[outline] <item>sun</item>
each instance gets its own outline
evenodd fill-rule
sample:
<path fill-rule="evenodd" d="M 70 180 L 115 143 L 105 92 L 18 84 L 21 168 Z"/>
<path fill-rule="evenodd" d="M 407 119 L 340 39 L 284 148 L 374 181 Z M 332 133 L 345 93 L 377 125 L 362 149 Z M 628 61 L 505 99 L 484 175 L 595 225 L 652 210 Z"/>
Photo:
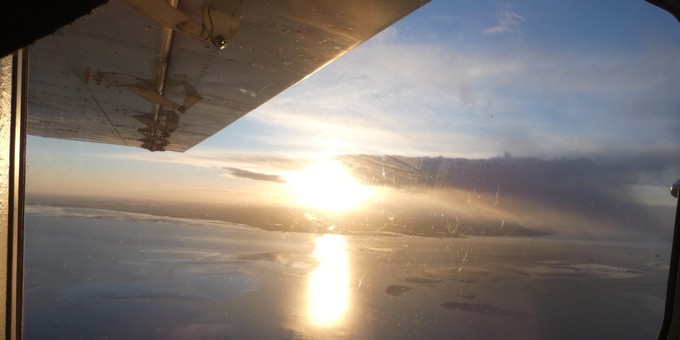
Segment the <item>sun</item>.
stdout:
<path fill-rule="evenodd" d="M 373 195 L 373 189 L 358 182 L 338 160 L 324 159 L 313 164 L 301 172 L 289 175 L 287 179 L 288 192 L 295 203 L 309 208 L 330 211 L 345 211 L 357 208 Z"/>

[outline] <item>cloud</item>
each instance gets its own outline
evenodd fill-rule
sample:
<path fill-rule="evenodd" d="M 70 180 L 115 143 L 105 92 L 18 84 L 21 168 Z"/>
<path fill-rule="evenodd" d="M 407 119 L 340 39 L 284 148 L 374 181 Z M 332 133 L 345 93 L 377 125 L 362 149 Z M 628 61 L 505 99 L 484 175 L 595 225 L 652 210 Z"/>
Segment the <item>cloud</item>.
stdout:
<path fill-rule="evenodd" d="M 525 34 L 521 28 L 521 23 L 526 19 L 523 16 L 509 9 L 503 9 L 498 13 L 497 17 L 497 21 L 495 25 L 487 28 L 483 30 L 483 34 L 510 34 L 521 37 L 525 36 Z"/>
<path fill-rule="evenodd" d="M 647 201 L 636 189 L 636 185 L 645 182 L 645 177 L 659 177 L 665 174 L 680 171 L 680 152 L 654 153 L 604 156 L 596 158 L 546 159 L 507 156 L 487 159 L 444 158 L 359 155 L 352 155 L 340 157 L 357 178 L 374 185 L 399 189 L 395 195 L 401 197 L 398 203 L 385 199 L 386 210 L 402 211 L 416 209 L 423 218 L 435 214 L 443 224 L 476 223 L 475 230 L 485 226 L 499 227 L 506 224 L 546 232 L 552 230 L 561 235 L 594 238 L 628 239 L 636 238 L 665 239 L 672 221 L 672 202 L 666 194 L 654 202 Z M 656 186 L 667 184 L 657 178 Z M 672 177 L 663 179 L 669 183 Z M 659 205 L 659 201 L 668 203 Z"/>
<path fill-rule="evenodd" d="M 279 183 L 285 183 L 285 179 L 282 176 L 259 173 L 236 168 L 231 168 L 227 167 L 223 169 L 227 171 L 232 176 L 260 181 L 265 181 Z"/>

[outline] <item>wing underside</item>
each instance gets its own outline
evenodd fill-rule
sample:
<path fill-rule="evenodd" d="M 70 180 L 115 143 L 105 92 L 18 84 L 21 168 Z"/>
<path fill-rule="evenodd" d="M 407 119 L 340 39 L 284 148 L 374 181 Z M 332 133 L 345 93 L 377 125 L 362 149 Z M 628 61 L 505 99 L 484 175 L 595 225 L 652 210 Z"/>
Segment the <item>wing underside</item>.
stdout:
<path fill-rule="evenodd" d="M 282 0 L 219 1 L 183 0 L 168 3 L 157 0 L 111 0 L 107 5 L 36 43 L 31 49 L 28 133 L 40 136 L 142 147 L 153 151 L 166 150 L 183 152 L 197 144 L 424 4 L 430 0 L 348 0 L 344 1 Z"/>

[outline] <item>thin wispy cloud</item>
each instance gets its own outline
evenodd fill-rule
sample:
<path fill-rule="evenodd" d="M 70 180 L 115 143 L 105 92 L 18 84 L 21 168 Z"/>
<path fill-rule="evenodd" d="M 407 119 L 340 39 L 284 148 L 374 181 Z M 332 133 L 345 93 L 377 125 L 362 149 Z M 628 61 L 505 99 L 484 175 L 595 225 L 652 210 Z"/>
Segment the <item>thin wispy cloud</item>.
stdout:
<path fill-rule="evenodd" d="M 649 45 L 642 49 L 624 54 L 602 48 L 593 48 L 587 51 L 573 50 L 569 47 L 526 48 L 509 51 L 498 48 L 461 49 L 443 44 L 402 42 L 398 36 L 365 45 L 362 50 L 346 55 L 342 61 L 330 66 L 244 118 L 252 124 L 274 132 L 249 136 L 253 142 L 284 150 L 331 151 L 337 153 L 391 153 L 411 155 L 439 154 L 457 157 L 490 157 L 507 151 L 526 156 L 556 157 L 634 148 L 644 142 L 645 146 L 659 149 L 680 141 L 669 126 L 677 126 L 677 108 L 680 101 L 670 89 L 680 81 L 680 73 L 674 65 L 680 54 L 678 47 Z M 655 130 L 655 134 L 640 134 L 640 125 L 647 131 Z M 660 48 L 665 52 L 660 56 L 654 53 Z"/>
<path fill-rule="evenodd" d="M 283 181 L 283 176 L 270 174 L 283 174 L 298 171 L 308 165 L 310 160 L 305 158 L 284 156 L 272 154 L 244 153 L 239 153 L 216 149 L 205 149 L 181 153 L 168 152 L 164 153 L 156 153 L 151 156 L 146 152 L 139 152 L 109 153 L 101 155 L 105 157 L 130 161 L 174 164 L 202 168 L 226 170 L 230 176 L 276 182 Z"/>
<path fill-rule="evenodd" d="M 527 19 L 525 17 L 510 9 L 502 9 L 497 15 L 497 22 L 492 26 L 484 29 L 483 32 L 485 34 L 510 34 L 519 37 L 524 37 L 525 33 L 521 27 L 521 23 Z"/>
<path fill-rule="evenodd" d="M 286 183 L 285 179 L 281 176 L 254 172 L 242 169 L 235 168 L 231 168 L 227 167 L 228 168 L 224 168 L 230 175 L 236 177 L 249 179 L 253 180 L 270 182 L 281 183 Z"/>

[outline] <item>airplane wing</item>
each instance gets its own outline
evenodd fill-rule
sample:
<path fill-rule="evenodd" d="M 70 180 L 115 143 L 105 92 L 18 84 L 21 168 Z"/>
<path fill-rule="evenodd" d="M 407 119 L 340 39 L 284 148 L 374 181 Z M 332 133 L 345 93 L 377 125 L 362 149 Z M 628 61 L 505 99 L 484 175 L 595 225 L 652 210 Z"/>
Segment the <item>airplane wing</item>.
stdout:
<path fill-rule="evenodd" d="M 189 149 L 429 1 L 425 0 L 354 0 L 332 1 L 306 0 L 136 0 L 111 0 L 108 4 L 36 43 L 30 50 L 28 133 L 39 136 L 141 147 L 153 151 L 184 151 Z"/>

